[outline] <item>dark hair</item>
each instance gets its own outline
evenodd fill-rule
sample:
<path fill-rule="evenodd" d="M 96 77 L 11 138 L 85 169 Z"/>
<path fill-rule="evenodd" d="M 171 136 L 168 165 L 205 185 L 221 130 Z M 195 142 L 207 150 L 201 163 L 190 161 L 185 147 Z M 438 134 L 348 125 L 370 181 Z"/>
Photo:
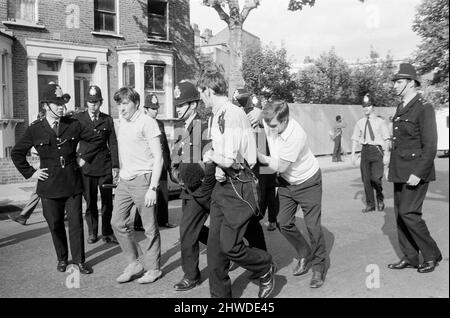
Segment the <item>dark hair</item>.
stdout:
<path fill-rule="evenodd" d="M 209 88 L 213 90 L 216 95 L 223 96 L 228 96 L 228 87 L 227 82 L 223 74 L 219 70 L 215 69 L 205 69 L 202 73 L 197 83 L 197 87 L 203 91 Z"/>
<path fill-rule="evenodd" d="M 341 116 L 339 115 L 336 116 L 336 121 L 337 121 L 341 120 Z"/>
<path fill-rule="evenodd" d="M 263 110 L 263 117 L 266 123 L 270 123 L 275 117 L 280 123 L 289 117 L 289 107 L 287 103 L 285 101 L 281 100 L 273 100 L 275 101 L 271 101 L 266 104 Z"/>
<path fill-rule="evenodd" d="M 130 87 L 122 87 L 115 93 L 113 98 L 116 103 L 120 103 L 125 99 L 130 101 L 136 104 L 140 104 L 140 96 L 139 94 L 134 88 Z"/>

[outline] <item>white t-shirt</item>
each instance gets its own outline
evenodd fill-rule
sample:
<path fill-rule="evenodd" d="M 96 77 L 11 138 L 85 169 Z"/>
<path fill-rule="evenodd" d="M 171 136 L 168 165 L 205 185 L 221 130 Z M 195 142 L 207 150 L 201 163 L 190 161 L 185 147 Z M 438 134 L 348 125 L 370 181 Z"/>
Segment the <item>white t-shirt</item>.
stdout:
<path fill-rule="evenodd" d="M 119 154 L 121 162 L 120 177 L 126 180 L 131 180 L 137 177 L 151 172 L 153 168 L 153 155 L 151 151 L 149 141 L 153 138 L 158 137 L 161 133 L 158 125 L 155 119 L 145 115 L 143 111 L 138 110 L 129 121 L 120 117 L 118 132 L 117 134 Z"/>
<path fill-rule="evenodd" d="M 281 159 L 292 163 L 286 171 L 280 176 L 293 185 L 298 185 L 306 181 L 316 174 L 320 167 L 318 161 L 315 157 L 307 144 L 307 136 L 304 130 L 298 122 L 292 118 L 289 118 L 289 122 L 285 131 L 281 134 L 273 130 L 264 121 L 264 129 L 266 134 L 270 152 L 272 158 Z"/>

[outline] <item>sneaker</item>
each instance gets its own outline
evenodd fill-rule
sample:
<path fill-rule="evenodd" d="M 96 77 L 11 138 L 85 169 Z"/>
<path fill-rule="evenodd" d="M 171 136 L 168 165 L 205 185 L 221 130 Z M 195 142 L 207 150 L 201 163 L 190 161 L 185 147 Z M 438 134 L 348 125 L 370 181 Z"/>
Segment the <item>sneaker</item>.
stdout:
<path fill-rule="evenodd" d="M 131 263 L 126 267 L 124 271 L 116 280 L 119 283 L 126 283 L 141 277 L 144 272 L 144 269 L 141 264 L 137 263 Z"/>
<path fill-rule="evenodd" d="M 157 280 L 162 277 L 162 271 L 160 270 L 149 270 L 140 278 L 136 281 L 140 284 L 146 284 L 155 282 Z"/>

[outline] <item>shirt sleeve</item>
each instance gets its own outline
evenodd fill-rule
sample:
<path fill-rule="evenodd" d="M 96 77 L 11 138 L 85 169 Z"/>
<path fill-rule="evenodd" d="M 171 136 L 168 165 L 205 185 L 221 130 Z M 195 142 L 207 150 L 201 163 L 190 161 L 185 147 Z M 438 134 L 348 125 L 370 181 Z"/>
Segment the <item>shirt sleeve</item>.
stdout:
<path fill-rule="evenodd" d="M 160 136 L 161 133 L 158 125 L 155 119 L 151 118 L 148 117 L 144 124 L 143 129 L 143 133 L 144 137 L 146 140 L 150 140 L 156 137 Z"/>
<path fill-rule="evenodd" d="M 390 139 L 390 135 L 389 131 L 388 126 L 385 121 L 381 119 L 380 121 L 381 129 L 381 134 L 384 141 L 386 141 Z"/>

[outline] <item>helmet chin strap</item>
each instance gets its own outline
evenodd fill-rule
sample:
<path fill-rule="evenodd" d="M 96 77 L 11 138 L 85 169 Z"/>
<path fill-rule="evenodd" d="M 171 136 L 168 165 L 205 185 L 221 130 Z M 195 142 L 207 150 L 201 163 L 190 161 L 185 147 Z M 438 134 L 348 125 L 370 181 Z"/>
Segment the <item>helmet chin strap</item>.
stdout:
<path fill-rule="evenodd" d="M 61 118 L 65 115 L 60 116 L 55 113 L 52 109 L 50 105 L 48 105 L 48 107 L 53 114 L 58 118 Z"/>
<path fill-rule="evenodd" d="M 190 102 L 188 107 L 184 113 L 180 118 L 182 120 L 184 120 L 187 113 L 191 108 L 192 102 Z"/>
<path fill-rule="evenodd" d="M 406 82 L 404 87 L 400 93 L 398 94 L 397 95 L 397 96 L 401 96 L 407 87 L 407 86 L 409 83 L 410 82 Z"/>

